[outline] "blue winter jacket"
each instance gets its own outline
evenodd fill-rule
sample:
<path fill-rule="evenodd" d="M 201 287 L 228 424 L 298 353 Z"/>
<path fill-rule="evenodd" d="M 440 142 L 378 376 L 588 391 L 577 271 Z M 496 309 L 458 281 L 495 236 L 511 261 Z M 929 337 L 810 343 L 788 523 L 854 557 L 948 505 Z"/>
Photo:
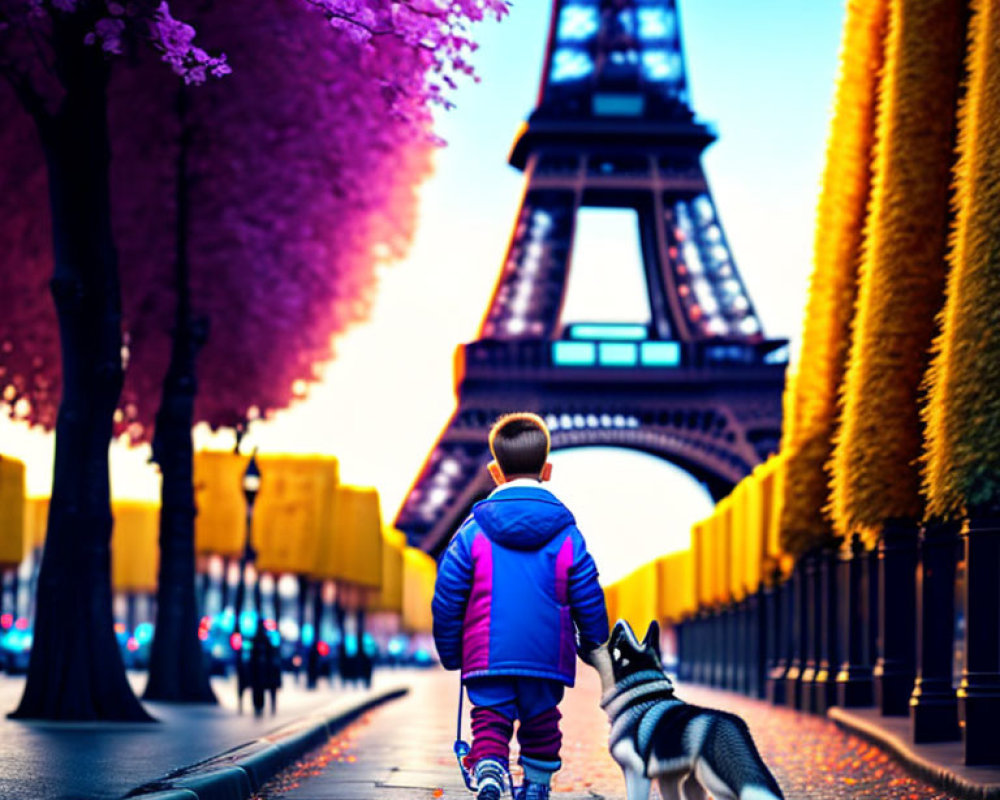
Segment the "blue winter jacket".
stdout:
<path fill-rule="evenodd" d="M 473 507 L 472 513 L 455 534 L 439 564 L 432 609 L 434 639 L 442 665 L 449 669 L 462 669 L 463 678 L 499 675 L 533 676 L 574 685 L 576 648 L 588 649 L 607 640 L 609 633 L 606 607 L 596 567 L 572 514 L 554 495 L 539 486 L 504 487 Z"/>

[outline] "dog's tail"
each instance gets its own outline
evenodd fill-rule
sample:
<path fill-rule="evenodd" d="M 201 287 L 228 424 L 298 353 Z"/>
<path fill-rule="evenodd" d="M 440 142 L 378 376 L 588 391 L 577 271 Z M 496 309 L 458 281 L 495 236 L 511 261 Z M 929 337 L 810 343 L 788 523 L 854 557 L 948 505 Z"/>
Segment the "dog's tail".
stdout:
<path fill-rule="evenodd" d="M 783 800 L 783 793 L 758 752 L 745 722 L 738 716 L 724 712 L 713 712 L 710 716 L 697 752 L 698 762 L 695 770 L 708 772 L 704 777 L 709 784 L 721 782 L 731 795 L 742 800 Z M 723 790 L 711 793 L 726 796 Z"/>

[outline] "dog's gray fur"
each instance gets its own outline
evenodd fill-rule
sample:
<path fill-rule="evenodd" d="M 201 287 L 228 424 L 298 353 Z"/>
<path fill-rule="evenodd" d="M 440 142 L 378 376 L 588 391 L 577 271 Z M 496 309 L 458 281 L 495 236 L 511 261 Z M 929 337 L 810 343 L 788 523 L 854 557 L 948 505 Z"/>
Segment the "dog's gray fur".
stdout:
<path fill-rule="evenodd" d="M 744 721 L 736 715 L 686 704 L 675 696 L 673 685 L 661 666 L 659 651 L 659 625 L 653 621 L 641 645 L 627 622 L 618 621 L 608 642 L 591 651 L 585 658 L 600 674 L 603 692 L 602 705 L 611 721 L 610 752 L 625 774 L 628 800 L 647 800 L 653 780 L 657 781 L 663 800 L 704 800 L 709 795 L 718 800 L 782 800 L 783 794 L 758 753 Z"/>

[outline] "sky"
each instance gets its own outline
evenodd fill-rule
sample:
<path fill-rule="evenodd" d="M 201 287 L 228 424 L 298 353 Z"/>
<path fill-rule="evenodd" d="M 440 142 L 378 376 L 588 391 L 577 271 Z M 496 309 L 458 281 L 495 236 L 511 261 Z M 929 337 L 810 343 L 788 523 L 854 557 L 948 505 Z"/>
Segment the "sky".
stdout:
<path fill-rule="evenodd" d="M 336 341 L 337 357 L 303 401 L 250 430 L 247 442 L 265 452 L 331 453 L 339 457 L 343 481 L 378 487 L 385 519 L 391 521 L 455 406 L 452 370 L 455 346 L 474 339 L 494 286 L 523 188 L 522 176 L 505 162 L 515 134 L 537 97 L 551 4 L 542 0 L 518 0 L 503 23 L 483 22 L 472 30 L 481 47 L 473 58 L 481 82 L 464 81 L 455 95 L 456 109 L 437 114 L 437 131 L 449 144 L 437 153 L 435 175 L 422 187 L 418 230 L 410 253 L 403 261 L 380 268 L 379 291 L 370 319 Z M 681 19 L 691 99 L 697 117 L 714 125 L 721 138 L 704 153 L 703 164 L 736 262 L 768 337 L 792 339 L 793 351 L 800 332 L 811 260 L 814 216 L 835 81 L 843 8 L 839 0 L 681 0 Z M 686 547 L 691 524 L 711 511 L 709 496 L 686 473 L 642 453 L 598 448 L 553 453 L 553 489 L 572 508 L 607 583 L 657 555 Z M 633 229 L 620 215 L 588 211 L 581 224 L 569 289 L 563 320 L 623 320 L 645 313 Z M 3 419 L 0 423 L 0 452 L 27 460 L 29 494 L 47 495 L 52 463 L 52 438 Z M 145 450 L 115 445 L 112 452 L 112 484 L 115 497 L 156 499 L 159 480 Z M 196 445 L 232 448 L 232 435 L 197 430 Z M 606 279 L 607 252 L 627 265 L 614 283 Z"/>

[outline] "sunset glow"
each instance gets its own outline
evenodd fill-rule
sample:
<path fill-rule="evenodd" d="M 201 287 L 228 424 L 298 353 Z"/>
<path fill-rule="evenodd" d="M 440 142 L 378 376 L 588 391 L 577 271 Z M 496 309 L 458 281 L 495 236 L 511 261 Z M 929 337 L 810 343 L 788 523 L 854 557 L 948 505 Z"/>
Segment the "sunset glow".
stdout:
<path fill-rule="evenodd" d="M 460 86 L 457 109 L 440 114 L 439 132 L 450 144 L 436 154 L 436 175 L 422 187 L 419 225 L 413 248 L 404 262 L 380 267 L 379 291 L 368 322 L 356 326 L 336 342 L 336 358 L 294 406 L 252 426 L 245 443 L 264 452 L 329 453 L 339 457 L 344 482 L 377 486 L 384 518 L 390 522 L 454 407 L 453 356 L 456 345 L 474 339 L 496 279 L 522 189 L 522 178 L 505 160 L 516 129 L 535 103 L 549 4 L 519 3 L 504 23 L 482 23 L 477 38 L 483 43 L 474 60 L 483 81 Z M 790 1 L 748 4 L 733 0 L 683 4 L 683 23 L 693 105 L 699 116 L 717 125 L 721 139 L 706 152 L 704 163 L 735 259 L 769 337 L 797 337 L 811 258 L 813 220 L 842 15 L 840 7 L 804 10 Z M 611 580 L 655 554 L 685 546 L 689 523 L 711 510 L 706 493 L 687 476 L 665 477 L 671 469 L 638 454 L 604 454 L 557 453 L 555 487 L 590 525 L 603 576 Z M 52 437 L 0 418 L 0 452 L 27 460 L 29 494 L 47 495 L 52 463 Z M 160 483 L 147 449 L 112 448 L 113 488 L 116 497 L 157 499 Z M 599 504 L 630 510 L 617 528 L 642 531 L 652 546 L 603 548 L 596 541 L 611 524 Z M 617 282 L 598 279 L 587 284 L 582 298 L 575 288 L 567 308 L 599 308 Z M 196 446 L 232 448 L 233 434 L 196 430 Z M 630 480 L 612 488 L 599 468 L 603 457 L 612 474 L 627 470 Z"/>

